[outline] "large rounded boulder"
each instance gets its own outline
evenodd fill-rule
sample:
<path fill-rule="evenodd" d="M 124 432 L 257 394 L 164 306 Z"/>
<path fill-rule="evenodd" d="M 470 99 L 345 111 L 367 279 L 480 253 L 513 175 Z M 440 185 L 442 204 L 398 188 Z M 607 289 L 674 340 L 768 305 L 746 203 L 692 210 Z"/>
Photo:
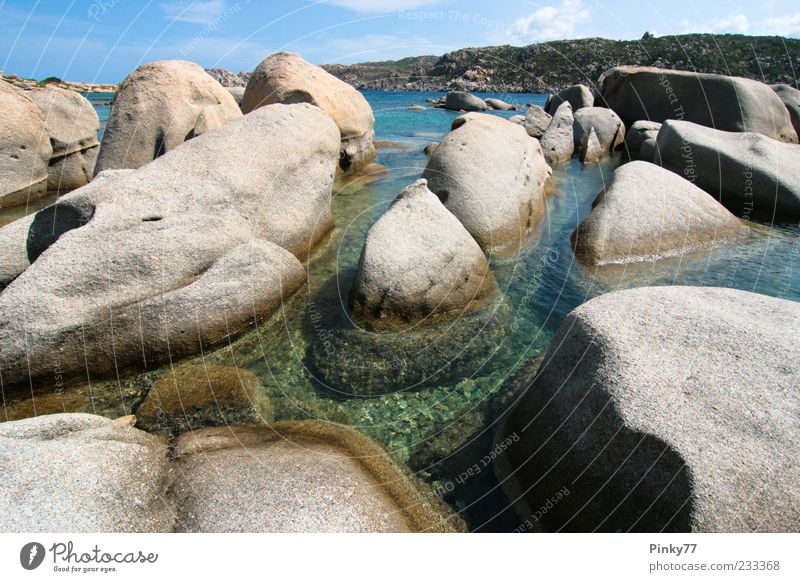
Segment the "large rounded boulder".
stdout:
<path fill-rule="evenodd" d="M 625 145 L 631 159 L 641 159 L 645 161 L 655 161 L 652 159 L 647 159 L 648 153 L 654 150 L 657 137 L 661 127 L 661 123 L 644 120 L 635 121 L 627 132 L 625 138 Z"/>
<path fill-rule="evenodd" d="M 792 124 L 796 132 L 800 135 L 800 90 L 787 84 L 771 85 L 772 88 L 785 105 L 789 113 Z"/>
<path fill-rule="evenodd" d="M 670 286 L 641 288 L 602 295 L 575 309 L 565 318 L 537 374 L 521 373 L 515 380 L 516 389 L 526 390 L 495 438 L 519 437 L 494 464 L 498 477 L 523 520 L 543 508 L 539 522 L 547 531 L 797 532 L 800 528 L 800 395 L 796 389 L 800 368 L 800 303 L 732 289 Z M 553 502 L 553 495 L 566 487 L 568 494 Z"/>
<path fill-rule="evenodd" d="M 487 254 L 512 252 L 517 249 L 545 212 L 545 198 L 552 185 L 552 171 L 545 160 L 539 142 L 528 135 L 523 127 L 492 115 L 469 113 L 453 121 L 453 129 L 433 152 L 423 173 L 430 189 L 459 220 Z"/>
<path fill-rule="evenodd" d="M 768 85 L 754 80 L 720 75 L 661 69 L 652 67 L 624 66 L 610 69 L 598 79 L 598 90 L 603 98 L 598 101 L 616 112 L 628 128 L 637 120 L 663 121 L 678 119 L 730 132 L 756 132 L 784 142 L 798 143 L 798 135 L 793 127 L 787 110 L 782 101 Z"/>
<path fill-rule="evenodd" d="M 549 126 L 553 117 L 542 109 L 542 108 L 536 105 L 529 105 L 525 115 L 523 124 L 527 132 L 530 136 L 538 139 L 542 137 Z"/>
<path fill-rule="evenodd" d="M 593 210 L 571 236 L 576 255 L 585 262 L 594 265 L 622 264 L 679 255 L 706 247 L 719 245 L 741 237 L 747 232 L 747 227 L 718 202 L 698 187 L 677 175 L 651 163 L 636 161 L 622 166 L 616 170 L 610 182 L 593 203 Z"/>
<path fill-rule="evenodd" d="M 560 106 L 564 103 L 569 103 L 573 111 L 576 112 L 580 109 L 594 106 L 594 97 L 591 91 L 588 87 L 579 84 L 568 87 L 564 89 L 556 94 L 550 95 L 545 106 L 545 110 L 549 115 L 554 115 Z"/>
<path fill-rule="evenodd" d="M 80 374 L 94 379 L 123 370 L 140 371 L 202 351 L 252 327 L 265 319 L 305 282 L 305 272 L 297 257 L 305 257 L 332 226 L 330 202 L 340 138 L 334 122 L 320 109 L 307 104 L 269 106 L 228 123 L 169 152 L 140 169 L 104 173 L 88 185 L 61 198 L 58 203 L 39 211 L 31 221 L 25 243 L 30 265 L 0 293 L 0 371 L 6 386 L 33 382 L 44 390 L 57 380 L 52 373 L 54 357 L 64 378 Z M 18 231 L 9 240 L 18 242 Z"/>
<path fill-rule="evenodd" d="M 133 71 L 121 84 L 116 94 L 103 136 L 101 147 L 95 168 L 95 174 L 108 169 L 136 169 L 194 137 L 215 128 L 229 120 L 241 117 L 242 113 L 233 96 L 198 65 L 187 61 L 167 60 L 145 64 Z"/>
<path fill-rule="evenodd" d="M 340 169 L 347 172 L 356 172 L 373 161 L 376 155 L 374 144 L 374 116 L 369 104 L 360 92 L 321 68 L 307 62 L 299 54 L 288 52 L 279 52 L 271 55 L 261 62 L 250 77 L 242 101 L 242 112 L 248 113 L 262 106 L 277 103 L 310 103 L 321 108 L 334 120 L 341 134 Z"/>
<path fill-rule="evenodd" d="M 100 124 L 98 115 L 90 102 L 77 92 L 49 85 L 28 91 L 27 95 L 42 113 L 53 151 L 48 170 L 48 190 L 63 192 L 78 188 L 88 183 L 92 178 L 99 149 L 99 143 L 97 136 Z"/>
<path fill-rule="evenodd" d="M 350 304 L 358 320 L 379 328 L 399 328 L 423 322 L 428 323 L 458 316 L 479 307 L 497 288 L 487 260 L 480 247 L 454 215 L 449 212 L 428 188 L 425 180 L 419 180 L 401 192 L 386 212 L 369 230 L 361 255 L 356 276 L 350 294 Z"/>
<path fill-rule="evenodd" d="M 47 191 L 48 165 L 52 150 L 41 112 L 23 92 L 7 82 L 0 80 L 0 209 L 26 203 L 44 196 Z"/>
<path fill-rule="evenodd" d="M 444 108 L 454 111 L 477 112 L 487 111 L 487 105 L 484 100 L 472 94 L 460 91 L 449 91 L 445 99 Z"/>
<path fill-rule="evenodd" d="M 657 153 L 663 166 L 692 182 L 717 199 L 735 214 L 745 217 L 758 216 L 772 221 L 795 223 L 800 217 L 800 146 L 780 142 L 757 133 L 740 133 L 726 132 L 687 122 L 670 120 L 664 123 L 657 137 Z"/>
<path fill-rule="evenodd" d="M 555 113 L 547 129 L 540 140 L 544 157 L 549 164 L 563 163 L 570 160 L 575 150 L 574 129 L 574 115 L 570 103 L 564 102 L 559 107 Z"/>
<path fill-rule="evenodd" d="M 587 141 L 591 130 L 593 130 L 602 150 L 609 153 L 624 143 L 625 137 L 625 127 L 620 118 L 610 109 L 598 107 L 585 107 L 574 112 L 573 135 L 576 150 L 580 150 Z"/>

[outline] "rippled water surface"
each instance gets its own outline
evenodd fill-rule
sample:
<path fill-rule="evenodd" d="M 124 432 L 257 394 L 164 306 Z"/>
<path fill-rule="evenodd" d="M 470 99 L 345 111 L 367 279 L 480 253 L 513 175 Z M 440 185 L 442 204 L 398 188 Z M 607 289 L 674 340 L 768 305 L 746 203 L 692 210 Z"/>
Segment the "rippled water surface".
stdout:
<path fill-rule="evenodd" d="M 754 224 L 753 235 L 737 244 L 708 250 L 691 256 L 609 269 L 588 269 L 575 262 L 568 237 L 590 210 L 591 203 L 620 161 L 619 157 L 584 168 L 577 160 L 554 169 L 559 194 L 549 200 L 547 216 L 530 242 L 517 254 L 492 266 L 503 293 L 502 299 L 479 314 L 423 330 L 377 335 L 355 328 L 346 309 L 347 297 L 366 232 L 403 187 L 420 177 L 426 163 L 424 145 L 442 138 L 457 114 L 438 109 L 412 110 L 408 106 L 442 94 L 372 92 L 364 92 L 376 114 L 376 139 L 381 141 L 377 160 L 391 172 L 359 188 L 351 186 L 333 198 L 336 229 L 308 263 L 309 286 L 266 325 L 205 359 L 251 368 L 258 374 L 274 406 L 277 419 L 323 418 L 354 426 L 381 442 L 442 493 L 445 499 L 463 514 L 474 530 L 509 530 L 516 526 L 489 466 L 463 480 L 462 473 L 488 451 L 495 421 L 514 398 L 502 384 L 518 369 L 541 354 L 566 313 L 590 298 L 613 290 L 646 285 L 695 285 L 726 286 L 800 301 L 800 245 L 796 228 Z M 545 102 L 543 95 L 492 95 L 520 105 Z M 108 113 L 107 102 L 96 104 L 104 121 Z M 492 113 L 507 118 L 519 112 Z"/>

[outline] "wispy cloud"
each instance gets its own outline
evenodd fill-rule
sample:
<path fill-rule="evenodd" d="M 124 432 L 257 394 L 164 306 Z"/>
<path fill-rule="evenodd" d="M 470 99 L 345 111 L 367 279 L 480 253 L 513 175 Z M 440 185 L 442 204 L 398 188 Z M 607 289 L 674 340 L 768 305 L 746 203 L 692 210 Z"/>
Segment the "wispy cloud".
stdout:
<path fill-rule="evenodd" d="M 359 13 L 373 13 L 390 12 L 411 10 L 425 6 L 431 6 L 437 4 L 439 0 L 328 0 L 328 4 L 346 8 Z"/>
<path fill-rule="evenodd" d="M 800 13 L 796 13 L 779 17 L 772 17 L 763 19 L 757 23 L 758 33 L 761 34 L 787 36 L 800 36 Z"/>
<path fill-rule="evenodd" d="M 181 0 L 162 4 L 161 7 L 162 11 L 170 18 L 176 21 L 208 26 L 212 24 L 224 14 L 227 8 L 226 4 L 226 0 Z"/>
<path fill-rule="evenodd" d="M 590 21 L 591 17 L 590 11 L 583 5 L 582 0 L 563 0 L 559 6 L 545 6 L 528 15 L 517 18 L 508 32 L 508 37 L 514 42 L 532 42 L 572 38 L 579 34 L 579 26 Z"/>

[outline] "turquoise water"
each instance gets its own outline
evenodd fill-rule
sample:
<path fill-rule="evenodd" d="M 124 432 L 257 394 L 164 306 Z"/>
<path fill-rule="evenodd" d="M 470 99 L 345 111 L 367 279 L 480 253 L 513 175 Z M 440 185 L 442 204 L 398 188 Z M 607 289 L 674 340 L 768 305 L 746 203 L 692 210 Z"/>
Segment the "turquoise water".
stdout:
<path fill-rule="evenodd" d="M 375 111 L 377 140 L 381 141 L 377 160 L 391 171 L 380 179 L 336 193 L 332 202 L 336 228 L 307 265 L 309 285 L 267 325 L 237 341 L 232 347 L 204 356 L 206 362 L 224 362 L 252 369 L 259 375 L 278 419 L 322 419 L 348 424 L 375 438 L 404 462 L 464 516 L 473 530 L 510 531 L 518 525 L 489 468 L 463 479 L 464 472 L 488 452 L 495 421 L 514 399 L 505 381 L 522 366 L 541 355 L 567 312 L 591 298 L 613 290 L 646 285 L 695 285 L 726 286 L 800 301 L 800 245 L 796 228 L 754 223 L 753 235 L 739 243 L 676 259 L 599 270 L 586 268 L 574 261 L 569 235 L 590 210 L 592 201 L 621 161 L 620 156 L 586 168 L 576 161 L 554 168 L 559 194 L 549 200 L 547 214 L 531 241 L 518 254 L 493 264 L 493 270 L 503 292 L 500 301 L 469 317 L 422 330 L 384 334 L 367 333 L 354 325 L 345 305 L 366 232 L 402 188 L 421 176 L 427 160 L 422 149 L 445 135 L 457 113 L 431 108 L 419 112 L 408 107 L 442 94 L 368 91 L 364 93 Z M 497 97 L 513 103 L 544 103 L 544 95 L 480 95 Z M 92 96 L 104 127 L 109 108 L 108 95 Z M 513 111 L 491 113 L 505 117 L 520 114 Z"/>

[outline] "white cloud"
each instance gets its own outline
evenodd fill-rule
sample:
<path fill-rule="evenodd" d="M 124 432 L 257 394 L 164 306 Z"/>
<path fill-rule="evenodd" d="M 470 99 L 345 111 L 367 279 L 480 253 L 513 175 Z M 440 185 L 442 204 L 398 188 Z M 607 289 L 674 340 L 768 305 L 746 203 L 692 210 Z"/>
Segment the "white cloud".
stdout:
<path fill-rule="evenodd" d="M 800 13 L 788 15 L 780 17 L 772 17 L 763 19 L 756 24 L 757 32 L 759 34 L 787 36 L 800 36 Z"/>
<path fill-rule="evenodd" d="M 706 23 L 698 23 L 687 20 L 684 20 L 679 23 L 683 33 L 729 33 L 746 34 L 750 29 L 750 23 L 748 18 L 743 14 L 732 14 L 727 16 L 714 18 Z"/>
<path fill-rule="evenodd" d="M 226 11 L 226 0 L 181 0 L 160 5 L 161 8 L 167 16 L 177 21 L 208 26 L 214 24 L 217 20 L 223 16 Z"/>
<path fill-rule="evenodd" d="M 576 34 L 576 27 L 589 21 L 591 16 L 590 11 L 584 7 L 581 0 L 563 0 L 560 6 L 545 6 L 528 15 L 517 18 L 507 34 L 513 42 L 531 42 L 574 38 Z"/>
<path fill-rule="evenodd" d="M 409 10 L 426 6 L 437 4 L 439 0 L 328 0 L 327 4 L 343 7 L 361 13 L 377 13 L 401 11 Z"/>

